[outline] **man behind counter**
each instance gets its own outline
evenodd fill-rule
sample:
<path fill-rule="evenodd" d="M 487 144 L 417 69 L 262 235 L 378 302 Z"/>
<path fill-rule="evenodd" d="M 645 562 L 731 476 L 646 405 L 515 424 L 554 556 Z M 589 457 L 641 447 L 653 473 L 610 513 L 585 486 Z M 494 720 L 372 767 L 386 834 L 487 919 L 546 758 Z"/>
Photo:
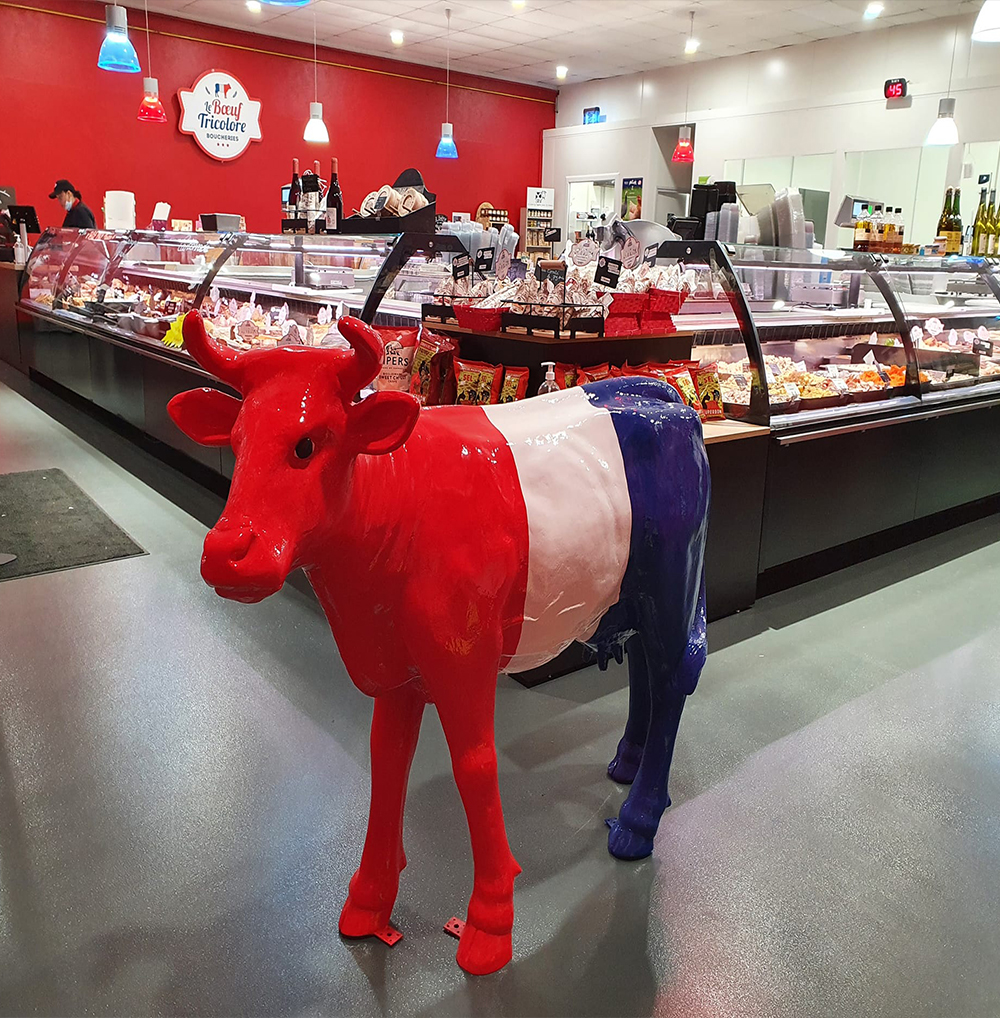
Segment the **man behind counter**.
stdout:
<path fill-rule="evenodd" d="M 82 201 L 81 193 L 66 179 L 60 179 L 55 182 L 54 188 L 49 197 L 58 200 L 67 211 L 62 226 L 81 229 L 91 229 L 96 227 L 95 219 L 91 210 Z"/>

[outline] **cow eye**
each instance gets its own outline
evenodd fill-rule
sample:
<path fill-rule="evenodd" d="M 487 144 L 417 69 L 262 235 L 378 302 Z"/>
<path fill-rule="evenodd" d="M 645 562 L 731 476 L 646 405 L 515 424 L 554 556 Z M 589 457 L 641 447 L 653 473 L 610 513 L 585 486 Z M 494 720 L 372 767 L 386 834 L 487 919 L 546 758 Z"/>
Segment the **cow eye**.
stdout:
<path fill-rule="evenodd" d="M 312 454 L 314 450 L 314 445 L 312 440 L 308 437 L 304 437 L 300 439 L 295 448 L 295 454 L 298 459 L 303 460 L 308 459 Z"/>

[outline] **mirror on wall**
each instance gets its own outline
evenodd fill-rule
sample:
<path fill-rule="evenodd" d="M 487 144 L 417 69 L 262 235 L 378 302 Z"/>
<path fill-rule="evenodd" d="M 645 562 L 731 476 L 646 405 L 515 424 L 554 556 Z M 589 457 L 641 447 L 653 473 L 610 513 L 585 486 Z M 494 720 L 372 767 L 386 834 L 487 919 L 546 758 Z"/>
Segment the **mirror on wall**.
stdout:
<path fill-rule="evenodd" d="M 844 193 L 901 208 L 907 242 L 919 244 L 932 241 L 937 231 L 937 225 L 944 199 L 950 150 L 946 147 L 915 147 L 911 148 L 850 152 L 845 153 Z M 837 246 L 849 248 L 853 247 L 853 233 L 850 229 L 839 228 Z"/>
<path fill-rule="evenodd" d="M 806 216 L 814 224 L 816 241 L 825 245 L 825 233 L 833 168 L 834 153 L 829 152 L 816 154 L 778 157 L 765 157 L 725 160 L 721 179 L 735 181 L 736 185 L 769 184 L 777 191 L 789 187 L 795 187 L 802 193 Z"/>
<path fill-rule="evenodd" d="M 978 206 L 981 187 L 986 187 L 988 200 L 990 191 L 998 188 L 997 182 L 1000 177 L 1000 141 L 967 143 L 964 147 L 963 154 L 961 209 L 963 224 L 968 225 L 973 223 Z M 984 184 L 979 184 L 979 177 L 989 175 L 989 181 Z"/>

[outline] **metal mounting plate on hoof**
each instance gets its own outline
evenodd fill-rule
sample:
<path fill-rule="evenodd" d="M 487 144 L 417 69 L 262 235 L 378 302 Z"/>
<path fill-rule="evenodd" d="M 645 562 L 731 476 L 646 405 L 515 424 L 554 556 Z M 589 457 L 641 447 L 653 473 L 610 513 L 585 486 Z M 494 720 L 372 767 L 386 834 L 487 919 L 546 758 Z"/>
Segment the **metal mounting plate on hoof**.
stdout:
<path fill-rule="evenodd" d="M 398 930 L 391 926 L 386 926 L 383 930 L 376 932 L 375 936 L 391 948 L 403 938 L 403 934 Z"/>
<path fill-rule="evenodd" d="M 445 924 L 443 928 L 446 933 L 456 938 L 460 938 L 465 927 L 465 921 L 453 916 Z"/>

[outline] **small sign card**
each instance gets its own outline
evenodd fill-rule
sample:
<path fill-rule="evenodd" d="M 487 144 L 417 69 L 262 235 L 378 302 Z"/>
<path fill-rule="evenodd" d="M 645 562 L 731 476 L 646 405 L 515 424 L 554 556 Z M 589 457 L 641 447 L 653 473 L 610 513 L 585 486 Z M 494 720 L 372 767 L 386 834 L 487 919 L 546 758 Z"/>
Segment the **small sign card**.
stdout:
<path fill-rule="evenodd" d="M 543 239 L 544 243 L 556 243 L 561 242 L 561 228 L 548 228 L 543 230 Z"/>
<path fill-rule="evenodd" d="M 466 279 L 470 276 L 471 270 L 471 260 L 468 254 L 460 254 L 453 257 L 451 265 L 453 278 L 457 281 L 461 279 Z"/>
<path fill-rule="evenodd" d="M 657 244 L 651 244 L 646 246 L 643 253 L 643 262 L 651 266 L 655 264 L 657 256 L 658 246 Z"/>
<path fill-rule="evenodd" d="M 622 262 L 603 255 L 598 258 L 595 274 L 595 285 L 613 289 L 617 286 L 622 268 Z"/>
<path fill-rule="evenodd" d="M 482 248 L 477 251 L 475 258 L 475 270 L 482 273 L 489 272 L 493 267 L 496 251 L 495 247 L 490 247 Z"/>

